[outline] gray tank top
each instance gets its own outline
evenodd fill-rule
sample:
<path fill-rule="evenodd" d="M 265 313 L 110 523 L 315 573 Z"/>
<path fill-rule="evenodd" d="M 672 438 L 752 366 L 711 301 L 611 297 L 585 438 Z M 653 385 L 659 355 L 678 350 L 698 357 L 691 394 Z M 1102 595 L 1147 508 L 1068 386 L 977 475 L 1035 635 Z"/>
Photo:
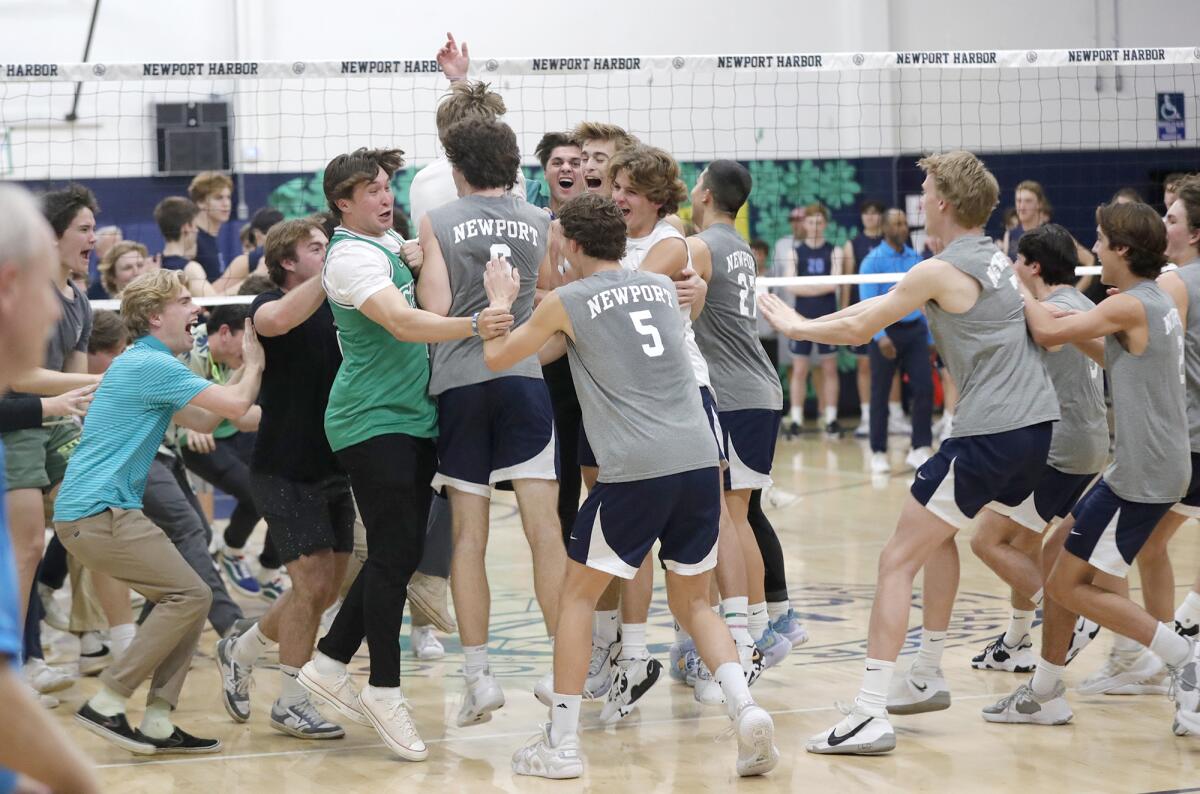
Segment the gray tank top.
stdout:
<path fill-rule="evenodd" d="M 1200 454 L 1200 260 L 1196 260 L 1181 267 L 1175 271 L 1185 284 L 1188 295 L 1188 304 L 1185 339 L 1185 359 L 1186 397 L 1191 453 Z"/>
<path fill-rule="evenodd" d="M 517 327 L 528 320 L 532 312 L 538 271 L 547 251 L 550 219 L 547 213 L 512 196 L 492 197 L 470 195 L 429 211 L 427 215 L 447 266 L 452 297 L 449 317 L 469 316 L 489 305 L 482 277 L 487 263 L 497 253 L 503 253 L 520 274 L 521 287 L 512 309 Z M 482 340 L 478 336 L 434 345 L 429 393 L 435 396 L 447 390 L 507 376 L 543 377 L 535 354 L 506 370 L 493 373 L 484 363 Z"/>
<path fill-rule="evenodd" d="M 1101 470 L 1108 458 L 1109 440 L 1106 406 L 1104 401 L 1102 368 L 1073 345 L 1069 344 L 1054 352 L 1043 350 L 1042 357 L 1058 399 L 1062 419 L 1054 427 L 1047 463 L 1059 471 L 1070 474 L 1095 474 Z M 1058 287 L 1045 301 L 1061 308 L 1087 312 L 1096 305 L 1073 286 Z"/>
<path fill-rule="evenodd" d="M 949 313 L 933 301 L 926 302 L 925 313 L 938 350 L 960 393 L 951 436 L 960 437 L 998 433 L 1060 419 L 1057 401 L 1046 399 L 1053 388 L 1037 349 L 1026 329 L 1022 299 L 1018 291 L 1016 276 L 1007 257 L 997 250 L 991 239 L 983 235 L 960 237 L 949 244 L 937 258 L 972 277 L 982 286 L 976 303 L 964 313 Z"/>
<path fill-rule="evenodd" d="M 672 281 L 658 274 L 624 270 L 600 272 L 556 289 L 572 325 L 575 340 L 566 340 L 572 376 L 578 394 L 584 427 L 599 467 L 599 481 L 613 483 L 647 479 L 685 471 L 717 466 L 717 448 L 706 419 L 699 390 L 685 346 L 685 332 Z"/>
<path fill-rule="evenodd" d="M 733 227 L 727 224 L 716 224 L 697 235 L 710 249 L 712 261 L 712 273 L 703 310 L 693 325 L 700 351 L 707 362 L 719 409 L 723 411 L 753 409 L 781 410 L 782 392 L 780 380 L 758 338 L 755 284 L 757 269 L 755 257 L 749 247 Z"/>
<path fill-rule="evenodd" d="M 1115 429 L 1114 459 L 1104 474 L 1104 479 L 1118 496 L 1131 502 L 1168 503 L 1177 501 L 1186 493 L 1191 471 L 1188 440 L 1182 431 L 1187 421 L 1185 392 L 1184 332 L 1179 314 L 1172 298 L 1153 281 L 1145 281 L 1122 293 L 1137 298 L 1145 309 L 1150 341 L 1141 356 L 1127 352 L 1114 335 L 1105 337 L 1105 358 L 1111 386 Z"/>

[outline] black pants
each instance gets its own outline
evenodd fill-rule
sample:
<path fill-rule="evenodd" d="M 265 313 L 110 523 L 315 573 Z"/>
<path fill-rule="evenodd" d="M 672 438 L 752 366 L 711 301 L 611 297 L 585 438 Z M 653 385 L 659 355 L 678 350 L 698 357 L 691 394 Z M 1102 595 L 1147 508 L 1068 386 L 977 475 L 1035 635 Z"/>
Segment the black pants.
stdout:
<path fill-rule="evenodd" d="M 582 416 L 571 373 L 568 359 L 566 355 L 541 369 L 549 392 L 554 413 L 555 429 L 558 440 L 561 460 L 557 512 L 559 516 L 564 544 L 568 542 L 578 512 L 582 481 L 578 460 L 578 445 Z"/>
<path fill-rule="evenodd" d="M 250 481 L 249 464 L 254 444 L 254 433 L 239 433 L 227 439 L 216 439 L 216 450 L 205 455 L 186 449 L 181 450 L 187 468 L 209 483 L 233 497 L 237 501 L 224 533 L 225 545 L 239 550 L 244 547 L 247 540 L 260 519 L 260 515 L 254 502 Z M 268 532 L 259 560 L 262 567 L 270 569 L 279 568 L 281 563 Z"/>
<path fill-rule="evenodd" d="M 437 468 L 435 441 L 401 434 L 384 434 L 339 451 L 337 455 L 349 478 L 367 534 L 368 559 L 352 585 L 330 631 L 318 642 L 318 650 L 336 660 L 349 664 L 365 637 L 370 653 L 370 686 L 397 687 L 400 681 L 400 637 L 407 586 L 422 557 L 432 493 L 430 484 Z"/>
<path fill-rule="evenodd" d="M 56 590 L 62 587 L 68 575 L 68 569 L 67 552 L 55 533 L 47 545 L 38 573 L 37 582 L 46 585 L 52 589 Z"/>
<path fill-rule="evenodd" d="M 754 490 L 749 503 L 748 519 L 764 562 L 764 574 L 765 594 L 767 602 L 780 602 L 788 599 L 788 590 L 783 552 L 777 535 L 771 523 L 763 511 L 761 504 L 762 490 Z"/>
<path fill-rule="evenodd" d="M 435 495 L 432 500 L 429 515 L 424 552 L 418 568 L 421 573 L 428 576 L 449 579 L 452 551 L 452 529 L 450 508 L 447 496 Z"/>
<path fill-rule="evenodd" d="M 912 431 L 911 443 L 913 448 L 931 446 L 932 378 L 927 328 L 923 320 L 894 323 L 886 328 L 885 332 L 896 348 L 895 359 L 888 359 L 880 351 L 878 343 L 873 340 L 869 346 L 871 379 L 870 414 L 870 445 L 873 452 L 887 452 L 888 398 L 897 365 L 908 375 L 911 399 Z"/>

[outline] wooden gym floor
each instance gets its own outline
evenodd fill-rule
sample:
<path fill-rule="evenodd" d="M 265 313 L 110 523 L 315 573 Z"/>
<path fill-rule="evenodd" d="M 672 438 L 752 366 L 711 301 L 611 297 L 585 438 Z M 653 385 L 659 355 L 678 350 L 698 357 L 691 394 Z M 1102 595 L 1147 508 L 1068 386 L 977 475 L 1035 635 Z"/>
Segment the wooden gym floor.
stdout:
<path fill-rule="evenodd" d="M 491 658 L 509 702 L 489 723 L 464 729 L 452 727 L 462 690 L 458 638 L 444 637 L 446 659 L 420 663 L 404 650 L 404 689 L 431 755 L 425 763 L 408 763 L 393 756 L 370 729 L 349 723 L 344 740 L 308 743 L 274 732 L 266 717 L 279 686 L 273 655 L 256 673 L 251 721 L 239 726 L 228 718 L 219 702 L 219 678 L 212 656 L 216 636 L 207 629 L 177 713 L 178 723 L 195 734 L 220 737 L 226 746 L 221 755 L 139 759 L 84 732 L 69 717 L 97 686 L 90 678 L 59 694 L 64 703 L 53 713 L 97 763 L 105 790 L 129 794 L 271 792 L 368 792 L 414 790 L 571 792 L 610 786 L 619 791 L 831 791 L 1064 791 L 1115 792 L 1200 791 L 1200 738 L 1175 738 L 1171 732 L 1172 704 L 1164 697 L 1070 696 L 1076 722 L 1066 727 L 991 725 L 981 720 L 978 710 L 1014 689 L 1022 676 L 971 670 L 968 659 L 1003 628 L 1008 616 L 1007 590 L 969 551 L 969 533 L 959 534 L 962 581 L 943 663 L 955 703 L 948 711 L 895 719 L 899 748 L 886 758 L 816 757 L 803 751 L 804 739 L 838 720 L 834 702 L 852 700 L 859 684 L 877 555 L 891 531 L 913 475 L 902 464 L 908 441 L 892 437 L 893 476 L 871 480 L 866 443 L 849 438 L 833 442 L 812 433 L 779 445 L 774 472 L 778 486 L 800 497 L 791 507 L 769 512 L 784 545 L 793 604 L 803 615 L 812 639 L 756 683 L 754 695 L 774 716 L 782 763 L 767 779 L 738 780 L 734 771 L 735 742 L 716 738 L 728 725 L 723 709 L 697 705 L 689 689 L 664 677 L 618 729 L 597 726 L 599 704 L 585 704 L 583 746 L 589 766 L 582 781 L 554 782 L 512 776 L 510 754 L 533 734 L 546 712 L 531 696 L 532 684 L 550 666 L 551 652 L 532 593 L 530 562 L 509 493 L 496 499 L 489 569 L 493 594 Z M 1181 599 L 1200 562 L 1194 526 L 1188 524 L 1173 546 Z M 659 581 L 650 621 L 650 649 L 666 664 L 672 626 Z M 1112 637 L 1104 632 L 1067 672 L 1070 687 L 1104 663 Z M 915 591 L 906 655 L 915 653 L 920 631 L 920 590 Z M 69 665 L 75 657 L 59 643 L 49 661 Z M 357 684 L 366 685 L 366 646 L 355 665 Z M 141 692 L 131 702 L 131 723 L 140 718 Z M 246 602 L 247 614 L 261 613 L 264 603 Z"/>

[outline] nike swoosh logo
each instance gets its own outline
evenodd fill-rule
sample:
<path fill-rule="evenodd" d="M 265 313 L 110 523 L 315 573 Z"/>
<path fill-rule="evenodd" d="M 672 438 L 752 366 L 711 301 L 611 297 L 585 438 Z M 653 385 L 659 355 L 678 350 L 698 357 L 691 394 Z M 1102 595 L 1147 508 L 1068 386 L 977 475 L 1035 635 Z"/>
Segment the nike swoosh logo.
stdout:
<path fill-rule="evenodd" d="M 870 672 L 879 671 L 883 668 L 874 668 L 866 667 L 866 671 Z"/>
<path fill-rule="evenodd" d="M 836 729 L 832 730 L 827 738 L 827 743 L 831 746 L 838 746 L 856 735 L 867 725 L 874 719 L 873 717 L 867 719 L 843 736 L 836 735 Z"/>
<path fill-rule="evenodd" d="M 924 685 L 916 683 L 917 682 L 912 682 L 913 687 L 922 693 L 926 691 L 929 685 Z"/>
<path fill-rule="evenodd" d="M 569 536 L 569 540 L 575 541 L 573 540 L 578 540 L 578 538 L 572 534 L 572 535 Z"/>
<path fill-rule="evenodd" d="M 918 471 L 916 475 L 917 479 L 925 480 L 926 478 L 923 473 Z"/>
<path fill-rule="evenodd" d="M 1069 533 L 1069 535 L 1082 535 L 1082 533 L 1076 530 L 1072 529 Z"/>

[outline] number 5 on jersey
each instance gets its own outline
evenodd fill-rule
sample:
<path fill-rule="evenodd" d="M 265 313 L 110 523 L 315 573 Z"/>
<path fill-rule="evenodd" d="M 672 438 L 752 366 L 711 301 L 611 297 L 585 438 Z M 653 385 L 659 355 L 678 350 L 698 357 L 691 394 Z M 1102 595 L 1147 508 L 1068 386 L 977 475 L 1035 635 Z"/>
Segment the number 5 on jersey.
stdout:
<path fill-rule="evenodd" d="M 650 337 L 650 342 L 642 345 L 643 352 L 649 357 L 657 357 L 662 355 L 665 351 L 659 330 L 651 323 L 652 313 L 648 310 L 630 312 L 629 316 L 639 334 Z"/>

